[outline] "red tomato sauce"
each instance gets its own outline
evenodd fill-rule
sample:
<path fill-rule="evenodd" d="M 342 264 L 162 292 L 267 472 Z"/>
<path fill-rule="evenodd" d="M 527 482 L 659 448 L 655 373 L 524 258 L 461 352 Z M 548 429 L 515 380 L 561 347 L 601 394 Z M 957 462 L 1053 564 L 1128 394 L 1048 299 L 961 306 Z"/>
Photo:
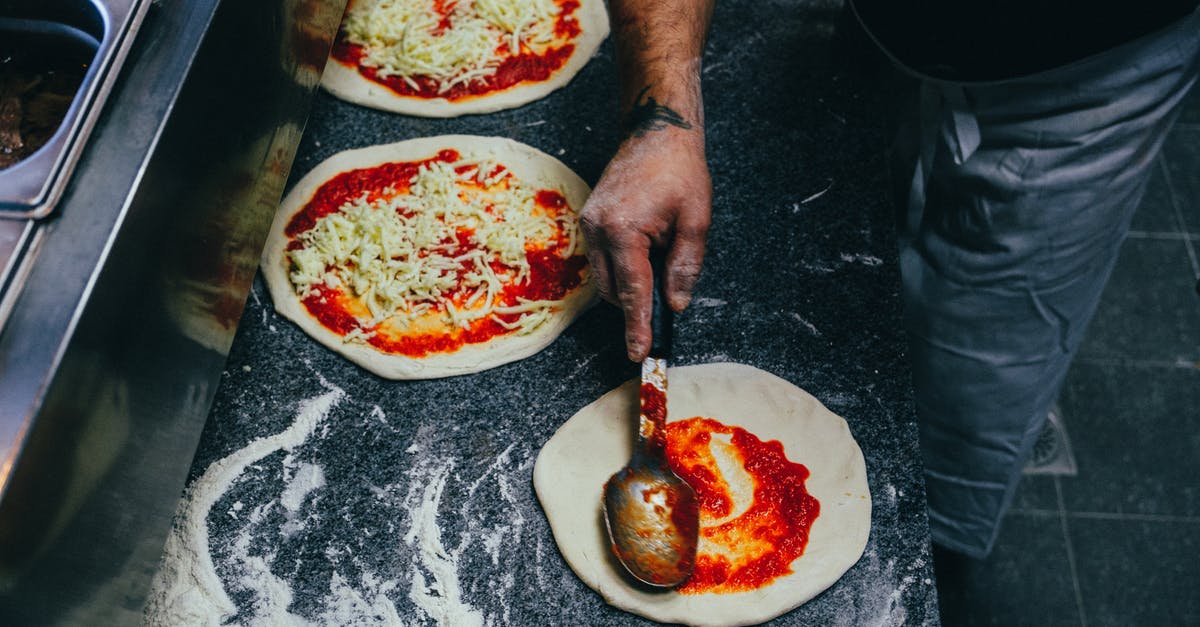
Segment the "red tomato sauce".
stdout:
<path fill-rule="evenodd" d="M 819 515 L 820 503 L 806 491 L 805 481 L 810 474 L 806 466 L 788 461 L 779 440 L 763 441 L 742 428 L 727 426 L 710 418 L 694 417 L 668 424 L 667 456 L 672 469 L 696 491 L 700 509 L 700 537 L 725 548 L 729 556 L 699 550 L 693 575 L 678 591 L 685 594 L 741 592 L 764 587 L 780 576 L 791 573 L 790 564 L 803 554 L 812 524 Z M 709 447 L 713 434 L 730 434 L 732 445 L 744 461 L 744 468 L 755 484 L 753 500 L 748 509 L 735 518 L 718 525 L 712 524 L 732 514 L 733 503 L 728 484 L 723 480 Z"/>
<path fill-rule="evenodd" d="M 360 197 L 366 192 L 368 203 L 384 196 L 384 190 L 391 188 L 396 195 L 407 192 L 411 179 L 416 176 L 421 165 L 440 161 L 453 163 L 461 157 L 456 150 L 442 150 L 434 158 L 421 161 L 385 163 L 374 167 L 351 170 L 338 174 L 320 186 L 303 209 L 292 217 L 285 229 L 285 234 L 291 239 L 313 227 L 320 218 L 338 211 L 343 205 Z M 289 243 L 288 250 L 296 250 L 296 241 Z"/>
<path fill-rule="evenodd" d="M 363 46 L 349 42 L 340 30 L 330 53 L 333 59 L 358 72 L 367 79 L 384 86 L 401 96 L 429 99 L 442 98 L 453 102 L 503 91 L 526 82 L 543 82 L 564 66 L 574 52 L 575 44 L 568 43 L 536 53 L 523 48 L 519 55 L 507 55 L 491 75 L 456 85 L 439 94 L 438 82 L 429 76 L 419 75 L 408 77 L 416 86 L 399 76 L 380 76 L 376 68 L 360 65 L 367 52 Z M 578 0 L 556 0 L 561 9 L 555 25 L 555 33 L 564 40 L 575 39 L 581 32 L 578 19 L 574 14 L 580 7 Z M 437 0 L 434 9 L 444 16 L 438 27 L 439 31 L 451 27 L 450 15 L 456 3 L 446 0 Z M 508 51 L 507 43 L 498 42 L 498 46 Z"/>
<path fill-rule="evenodd" d="M 656 449 L 661 450 L 666 448 L 666 435 L 665 422 L 667 414 L 666 399 L 665 393 L 649 383 L 642 383 L 640 387 L 640 414 L 650 421 L 652 430 L 649 435 L 649 444 Z"/>
<path fill-rule="evenodd" d="M 490 317 L 472 321 L 468 327 L 436 332 L 397 336 L 362 327 L 357 318 L 348 311 L 349 297 L 337 290 L 321 285 L 301 301 L 305 308 L 323 326 L 341 336 L 360 328 L 366 333 L 377 332 L 364 340 L 383 352 L 418 357 L 433 353 L 454 351 L 467 344 L 479 343 L 514 332 Z M 320 186 L 311 199 L 288 223 L 285 232 L 291 239 L 286 250 L 298 250 L 305 244 L 296 237 L 312 228 L 320 218 L 335 212 L 346 203 L 366 195 L 369 201 L 407 191 L 411 180 L 421 165 L 437 161 L 454 162 L 461 157 L 456 150 L 443 150 L 434 158 L 422 161 L 389 163 L 341 173 Z M 517 305 L 520 300 L 561 300 L 583 283 L 587 260 L 580 252 L 568 257 L 562 256 L 569 243 L 563 235 L 541 248 L 528 248 L 525 256 L 530 268 L 527 280 L 519 284 L 506 284 L 493 301 L 501 306 Z M 534 202 L 553 216 L 569 209 L 565 197 L 555 190 L 539 190 Z M 441 243 L 457 245 L 449 256 L 457 257 L 478 248 L 471 239 L 473 230 L 459 228 L 453 238 Z M 448 294 L 447 299 L 462 306 L 471 295 L 470 291 L 459 289 Z M 475 270 L 474 262 L 466 259 L 455 271 L 461 282 L 464 275 Z M 518 322 L 522 314 L 500 314 L 495 316 L 509 325 Z M 504 265 L 493 262 L 492 267 L 497 272 L 510 272 Z M 498 165 L 491 176 L 502 173 L 505 169 Z"/>

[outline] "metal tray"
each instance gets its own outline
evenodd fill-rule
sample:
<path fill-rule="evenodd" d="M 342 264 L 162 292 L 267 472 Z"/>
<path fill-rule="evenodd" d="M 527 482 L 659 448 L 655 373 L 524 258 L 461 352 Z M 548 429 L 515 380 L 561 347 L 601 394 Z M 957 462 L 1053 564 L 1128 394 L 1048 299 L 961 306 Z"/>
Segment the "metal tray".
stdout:
<path fill-rule="evenodd" d="M 146 0 L 0 0 L 0 38 L 60 58 L 64 53 L 71 55 L 71 60 L 87 65 L 86 73 L 62 122 L 47 143 L 27 158 L 0 172 L 0 218 L 41 218 L 50 214 L 61 195 L 132 40 L 150 2 Z"/>

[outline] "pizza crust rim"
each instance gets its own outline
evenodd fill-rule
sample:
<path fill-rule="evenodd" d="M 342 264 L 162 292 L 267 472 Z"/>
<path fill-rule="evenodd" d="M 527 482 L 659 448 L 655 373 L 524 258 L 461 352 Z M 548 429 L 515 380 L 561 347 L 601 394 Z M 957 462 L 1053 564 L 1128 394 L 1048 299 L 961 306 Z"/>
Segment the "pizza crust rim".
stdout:
<path fill-rule="evenodd" d="M 367 168 L 390 162 L 405 162 L 427 159 L 446 149 L 454 149 L 465 155 L 491 155 L 525 183 L 545 188 L 561 189 L 571 208 L 581 209 L 591 190 L 586 183 L 561 161 L 530 146 L 505 138 L 464 135 L 444 135 L 349 150 L 335 154 L 319 164 L 297 182 L 284 198 L 276 212 L 262 257 L 261 268 L 276 311 L 299 326 L 303 331 L 326 347 L 365 369 L 387 379 L 403 380 L 440 378 L 475 373 L 528 357 L 547 347 L 585 310 L 597 301 L 595 284 L 589 280 L 568 294 L 562 302 L 561 310 L 527 335 L 503 335 L 482 344 L 467 344 L 453 353 L 436 353 L 420 357 L 384 353 L 366 344 L 344 342 L 342 337 L 317 322 L 302 304 L 289 279 L 286 252 L 289 239 L 283 231 L 293 216 L 306 205 L 320 186 L 337 174 L 352 169 Z"/>
<path fill-rule="evenodd" d="M 500 92 L 480 96 L 461 101 L 450 101 L 443 98 L 427 99 L 398 95 L 387 87 L 366 78 L 355 69 L 347 67 L 330 55 L 321 80 L 322 87 L 333 96 L 346 101 L 384 111 L 422 117 L 447 118 L 470 114 L 480 114 L 518 107 L 540 99 L 568 84 L 593 57 L 610 30 L 607 12 L 603 0 L 581 0 L 577 14 L 581 34 L 573 41 L 576 47 L 566 63 L 546 81 L 519 85 Z"/>
<path fill-rule="evenodd" d="M 610 605 L 658 622 L 715 627 L 759 624 L 793 610 L 835 584 L 862 556 L 869 538 L 872 505 L 864 458 L 844 419 L 825 408 L 818 399 L 788 381 L 751 366 L 735 363 L 713 363 L 668 369 L 669 422 L 702 414 L 732 426 L 741 426 L 763 440 L 780 440 L 790 460 L 807 466 L 811 472 L 805 488 L 820 501 L 821 512 L 812 525 L 805 553 L 791 564 L 793 572 L 760 589 L 740 593 L 684 595 L 672 592 L 647 591 L 631 586 L 609 549 L 602 521 L 602 490 L 605 480 L 627 462 L 632 449 L 632 417 L 636 416 L 639 380 L 628 381 L 580 410 L 561 426 L 539 452 L 534 467 L 534 487 L 562 556 L 575 574 Z"/>

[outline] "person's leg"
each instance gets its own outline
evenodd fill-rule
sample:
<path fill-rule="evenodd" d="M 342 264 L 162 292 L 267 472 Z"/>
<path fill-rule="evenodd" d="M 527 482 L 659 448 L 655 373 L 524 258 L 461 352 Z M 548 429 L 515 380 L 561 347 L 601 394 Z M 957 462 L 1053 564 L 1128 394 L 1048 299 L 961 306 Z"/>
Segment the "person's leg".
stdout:
<path fill-rule="evenodd" d="M 943 105 L 926 109 L 924 142 L 912 143 L 911 159 L 923 149 L 925 158 L 901 220 L 901 270 L 932 533 L 937 545 L 975 558 L 989 553 L 1028 456 L 1111 271 L 1134 209 L 1140 200 L 1153 161 L 1187 91 L 1196 78 L 1200 43 L 1200 17 L 1189 23 L 1071 66 L 999 86 L 963 88 L 925 85 L 925 100 Z"/>

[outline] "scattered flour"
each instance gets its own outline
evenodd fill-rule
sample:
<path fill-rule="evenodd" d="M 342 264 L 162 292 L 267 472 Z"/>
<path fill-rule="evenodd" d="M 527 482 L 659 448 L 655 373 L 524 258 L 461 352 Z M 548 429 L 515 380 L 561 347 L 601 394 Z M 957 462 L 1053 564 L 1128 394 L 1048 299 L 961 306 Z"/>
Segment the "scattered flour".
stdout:
<path fill-rule="evenodd" d="M 805 327 L 813 336 L 819 337 L 823 334 L 813 324 L 802 317 L 799 313 L 791 312 L 791 317 Z"/>
<path fill-rule="evenodd" d="M 303 443 L 334 406 L 345 396 L 342 390 L 333 387 L 329 392 L 303 403 L 292 425 L 281 433 L 253 441 L 246 447 L 213 464 L 189 487 L 176 512 L 175 524 L 166 541 L 163 560 L 154 578 L 144 614 L 144 624 L 153 626 L 196 625 L 218 625 L 236 613 L 237 609 L 225 591 L 214 567 L 209 547 L 209 536 L 206 518 L 212 507 L 246 468 L 270 454 L 281 449 L 291 450 Z M 252 568 L 259 564 L 247 564 Z"/>
<path fill-rule="evenodd" d="M 804 205 L 817 199 L 827 193 L 833 186 L 835 180 L 830 179 L 827 185 L 822 189 L 808 196 L 799 202 L 798 205 Z M 798 210 L 798 206 L 794 204 L 794 210 Z"/>
<path fill-rule="evenodd" d="M 411 526 L 403 541 L 415 550 L 412 559 L 413 571 L 409 597 L 424 614 L 439 625 L 452 625 L 456 627 L 482 627 L 485 618 L 481 612 L 463 601 L 458 575 L 459 558 L 467 542 L 453 552 L 448 552 L 442 542 L 442 532 L 437 520 L 438 510 L 447 479 L 454 466 L 453 459 L 436 464 L 431 470 L 423 463 L 410 472 L 411 482 L 406 504 L 411 514 Z M 426 574 L 432 577 L 432 581 L 426 581 Z"/>
<path fill-rule="evenodd" d="M 280 530 L 285 539 L 292 536 L 303 528 L 303 521 L 296 516 L 309 493 L 325 486 L 326 482 L 324 472 L 320 466 L 309 463 L 301 463 L 280 496 L 280 504 L 284 509 L 286 521 Z"/>
<path fill-rule="evenodd" d="M 309 463 L 302 463 L 286 487 L 280 498 L 280 503 L 291 515 L 298 511 L 307 495 L 313 491 L 325 486 L 325 476 L 323 470 L 320 466 Z"/>
<path fill-rule="evenodd" d="M 320 622 L 325 625 L 360 625 L 367 624 L 400 625 L 404 624 L 395 606 L 386 595 L 397 586 L 396 581 L 380 581 L 378 577 L 370 573 L 363 573 L 360 587 L 365 590 L 365 594 L 349 584 L 341 574 L 335 572 L 331 578 L 329 594 L 325 597 Z"/>
<path fill-rule="evenodd" d="M 860 263 L 864 265 L 873 267 L 881 265 L 884 262 L 879 257 L 858 253 L 853 254 L 845 253 L 841 253 L 840 258 L 843 262 L 850 263 Z"/>
<path fill-rule="evenodd" d="M 281 513 L 286 520 L 278 530 L 284 539 L 304 530 L 307 523 L 317 521 L 315 504 L 328 480 L 322 465 L 301 460 L 300 447 L 318 436 L 331 410 L 345 399 L 345 392 L 320 379 L 330 391 L 302 403 L 291 425 L 281 433 L 255 440 L 242 449 L 212 464 L 188 489 L 182 498 L 143 617 L 145 625 L 222 625 L 236 618 L 238 623 L 273 626 L 427 625 L 458 627 L 509 624 L 511 610 L 504 601 L 518 582 L 511 574 L 464 582 L 463 563 L 469 553 L 502 567 L 514 557 L 502 548 L 527 542 L 520 504 L 526 497 L 519 484 L 534 462 L 527 450 L 514 460 L 515 443 L 487 463 L 461 467 L 457 459 L 427 455 L 424 447 L 413 445 L 407 451 L 414 456 L 402 482 L 382 487 L 364 484 L 380 506 L 396 511 L 396 522 L 379 531 L 400 539 L 396 555 L 401 564 L 408 563 L 396 579 L 381 578 L 345 539 L 332 541 L 319 552 L 332 568 L 327 589 L 306 618 L 289 612 L 297 593 L 277 563 L 278 550 L 262 537 Z M 223 537 L 210 537 L 206 519 L 215 505 L 250 469 L 270 473 L 274 468 L 263 459 L 280 450 L 288 452 L 282 461 L 283 488 L 277 497 L 260 502 L 238 500 L 225 512 L 237 522 Z M 465 599 L 467 582 L 472 594 L 485 594 L 501 602 L 491 617 Z M 497 499 L 511 506 L 505 515 L 494 518 L 480 515 L 479 504 Z M 442 500 L 451 479 L 463 489 L 452 505 Z M 443 529 L 439 514 L 457 517 L 460 527 Z M 383 410 L 375 406 L 369 415 L 383 423 Z M 218 549 L 220 576 L 214 563 L 213 549 Z M 543 555 L 542 541 L 536 540 L 536 555 Z M 416 441 L 434 441 L 419 432 Z M 536 578 L 546 578 L 539 564 Z M 349 510 L 340 516 L 350 522 Z"/>

